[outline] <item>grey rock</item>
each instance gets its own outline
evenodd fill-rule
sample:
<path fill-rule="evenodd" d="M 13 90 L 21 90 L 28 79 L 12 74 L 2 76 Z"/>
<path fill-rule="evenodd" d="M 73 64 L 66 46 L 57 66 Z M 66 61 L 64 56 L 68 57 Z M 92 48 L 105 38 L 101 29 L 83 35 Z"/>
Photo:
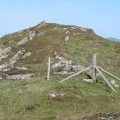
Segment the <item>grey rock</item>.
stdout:
<path fill-rule="evenodd" d="M 4 46 L 0 46 L 0 61 L 4 58 L 6 58 L 8 56 L 12 49 L 11 48 L 11 47 L 4 48 Z"/>
<path fill-rule="evenodd" d="M 27 70 L 27 68 L 25 67 L 15 67 L 19 70 Z"/>
<path fill-rule="evenodd" d="M 81 65 L 74 65 L 72 62 L 72 60 L 67 60 L 67 59 L 62 57 L 56 52 L 54 53 L 56 57 L 55 57 L 57 60 L 57 62 L 52 65 L 52 68 L 54 72 L 54 74 L 73 74 L 74 73 L 82 70 L 86 68 L 85 67 Z"/>
<path fill-rule="evenodd" d="M 22 45 L 28 42 L 28 38 L 26 36 L 25 38 L 21 40 L 16 44 L 18 45 Z"/>
<path fill-rule="evenodd" d="M 66 30 L 66 34 L 69 34 L 71 32 L 67 31 Z"/>
<path fill-rule="evenodd" d="M 52 98 L 58 98 L 66 96 L 68 94 L 65 92 L 59 91 L 55 90 L 57 91 L 53 91 L 53 92 L 49 94 Z"/>
<path fill-rule="evenodd" d="M 7 63 L 3 63 L 5 64 L 0 65 L 0 70 L 8 67 L 9 64 Z"/>
<path fill-rule="evenodd" d="M 45 26 L 47 23 L 43 20 L 39 25 L 38 23 L 38 28 Z"/>
<path fill-rule="evenodd" d="M 68 34 L 65 38 L 65 41 L 68 41 L 70 38 Z"/>
<path fill-rule="evenodd" d="M 35 36 L 35 32 L 33 31 L 29 31 L 28 36 L 29 40 L 32 40 Z"/>
<path fill-rule="evenodd" d="M 35 75 L 33 74 L 21 74 L 17 75 L 9 75 L 5 78 L 11 80 L 24 79 L 29 79 Z"/>
<path fill-rule="evenodd" d="M 32 55 L 32 53 L 31 52 L 27 52 L 25 55 L 25 57 L 28 57 Z"/>

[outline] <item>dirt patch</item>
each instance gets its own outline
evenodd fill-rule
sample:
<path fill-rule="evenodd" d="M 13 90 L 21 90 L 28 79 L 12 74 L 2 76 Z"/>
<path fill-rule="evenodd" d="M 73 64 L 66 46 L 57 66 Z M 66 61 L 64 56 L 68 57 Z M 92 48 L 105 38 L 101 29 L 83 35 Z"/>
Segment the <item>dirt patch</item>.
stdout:
<path fill-rule="evenodd" d="M 119 117 L 120 119 L 120 112 L 114 112 L 110 113 L 97 113 L 85 116 L 82 120 L 118 120 Z"/>

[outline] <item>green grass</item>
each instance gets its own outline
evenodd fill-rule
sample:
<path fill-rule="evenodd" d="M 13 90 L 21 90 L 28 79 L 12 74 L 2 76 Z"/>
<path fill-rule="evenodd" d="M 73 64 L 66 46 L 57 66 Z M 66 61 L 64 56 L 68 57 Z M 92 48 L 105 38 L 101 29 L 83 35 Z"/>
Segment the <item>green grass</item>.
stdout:
<path fill-rule="evenodd" d="M 119 111 L 120 105 L 120 94 L 115 94 L 110 91 L 105 85 L 99 83 L 95 84 L 90 84 L 83 82 L 81 77 L 79 76 L 75 78 L 65 82 L 63 84 L 58 82 L 63 78 L 57 76 L 56 77 L 52 77 L 50 81 L 47 81 L 43 78 L 33 78 L 30 80 L 16 80 L 14 81 L 4 80 L 0 82 L 0 120 L 34 120 L 32 119 L 39 120 L 80 120 L 81 117 L 86 115 L 86 113 L 97 112 L 110 112 L 115 110 Z M 50 95 L 53 91 L 59 91 L 66 92 L 66 96 L 53 98 Z"/>

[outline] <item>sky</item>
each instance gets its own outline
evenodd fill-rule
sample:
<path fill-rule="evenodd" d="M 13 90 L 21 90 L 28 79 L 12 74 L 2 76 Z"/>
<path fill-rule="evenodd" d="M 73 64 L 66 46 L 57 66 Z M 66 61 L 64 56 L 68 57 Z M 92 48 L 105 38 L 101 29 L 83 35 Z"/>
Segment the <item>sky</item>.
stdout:
<path fill-rule="evenodd" d="M 82 27 L 92 28 L 97 34 L 102 36 L 105 37 L 112 37 L 119 38 L 120 40 L 120 0 L 0 0 L 0 37 L 1 37 L 6 34 L 12 33 L 26 28 L 31 27 L 39 23 L 43 20 L 47 22 L 57 23 L 70 25 L 74 25 Z"/>

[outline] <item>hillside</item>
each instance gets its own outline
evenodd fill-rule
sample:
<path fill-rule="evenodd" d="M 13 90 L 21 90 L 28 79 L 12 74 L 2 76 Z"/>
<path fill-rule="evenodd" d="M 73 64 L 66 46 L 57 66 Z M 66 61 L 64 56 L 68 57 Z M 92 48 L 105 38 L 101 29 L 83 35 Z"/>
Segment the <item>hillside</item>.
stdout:
<path fill-rule="evenodd" d="M 117 94 L 111 91 L 105 82 L 104 83 L 99 75 L 98 82 L 88 83 L 82 80 L 85 75 L 79 75 L 63 83 L 58 82 L 60 81 L 71 74 L 72 74 L 89 66 L 92 64 L 92 57 L 93 53 L 97 53 L 97 64 L 106 70 L 120 78 L 120 43 L 109 41 L 96 34 L 92 29 L 74 26 L 68 25 L 62 25 L 54 23 L 47 23 L 43 21 L 39 24 L 33 27 L 26 29 L 22 30 L 18 32 L 6 35 L 0 38 L 0 71 L 1 75 L 0 86 L 0 120 L 120 120 L 120 87 L 116 87 Z M 24 80 L 8 80 L 8 76 L 15 75 L 26 75 L 33 74 L 33 77 L 29 79 L 25 78 Z M 50 80 L 46 80 L 48 56 L 52 57 L 51 58 L 51 73 Z M 120 86 L 120 82 L 117 82 L 118 86 Z M 113 79 L 107 76 L 110 80 Z"/>
<path fill-rule="evenodd" d="M 79 64 L 83 66 L 89 66 L 91 63 L 92 55 L 93 53 L 97 53 L 98 57 L 98 65 L 99 65 L 112 73 L 119 76 L 120 71 L 119 66 L 120 68 L 120 57 L 119 53 L 120 49 L 120 43 L 108 41 L 99 36 L 91 29 L 74 26 L 66 25 L 61 25 L 53 23 L 47 23 L 43 21 L 39 24 L 33 27 L 11 34 L 3 36 L 0 41 L 0 52 L 1 50 L 0 57 L 1 61 L 0 62 L 0 68 L 3 74 L 8 74 L 29 73 L 34 73 L 37 75 L 41 75 L 45 74 L 48 56 L 51 56 L 52 60 L 52 66 L 61 60 L 58 57 L 58 56 L 63 58 L 65 60 L 72 61 L 72 64 L 78 65 Z M 114 70 L 116 69 L 117 71 Z"/>

